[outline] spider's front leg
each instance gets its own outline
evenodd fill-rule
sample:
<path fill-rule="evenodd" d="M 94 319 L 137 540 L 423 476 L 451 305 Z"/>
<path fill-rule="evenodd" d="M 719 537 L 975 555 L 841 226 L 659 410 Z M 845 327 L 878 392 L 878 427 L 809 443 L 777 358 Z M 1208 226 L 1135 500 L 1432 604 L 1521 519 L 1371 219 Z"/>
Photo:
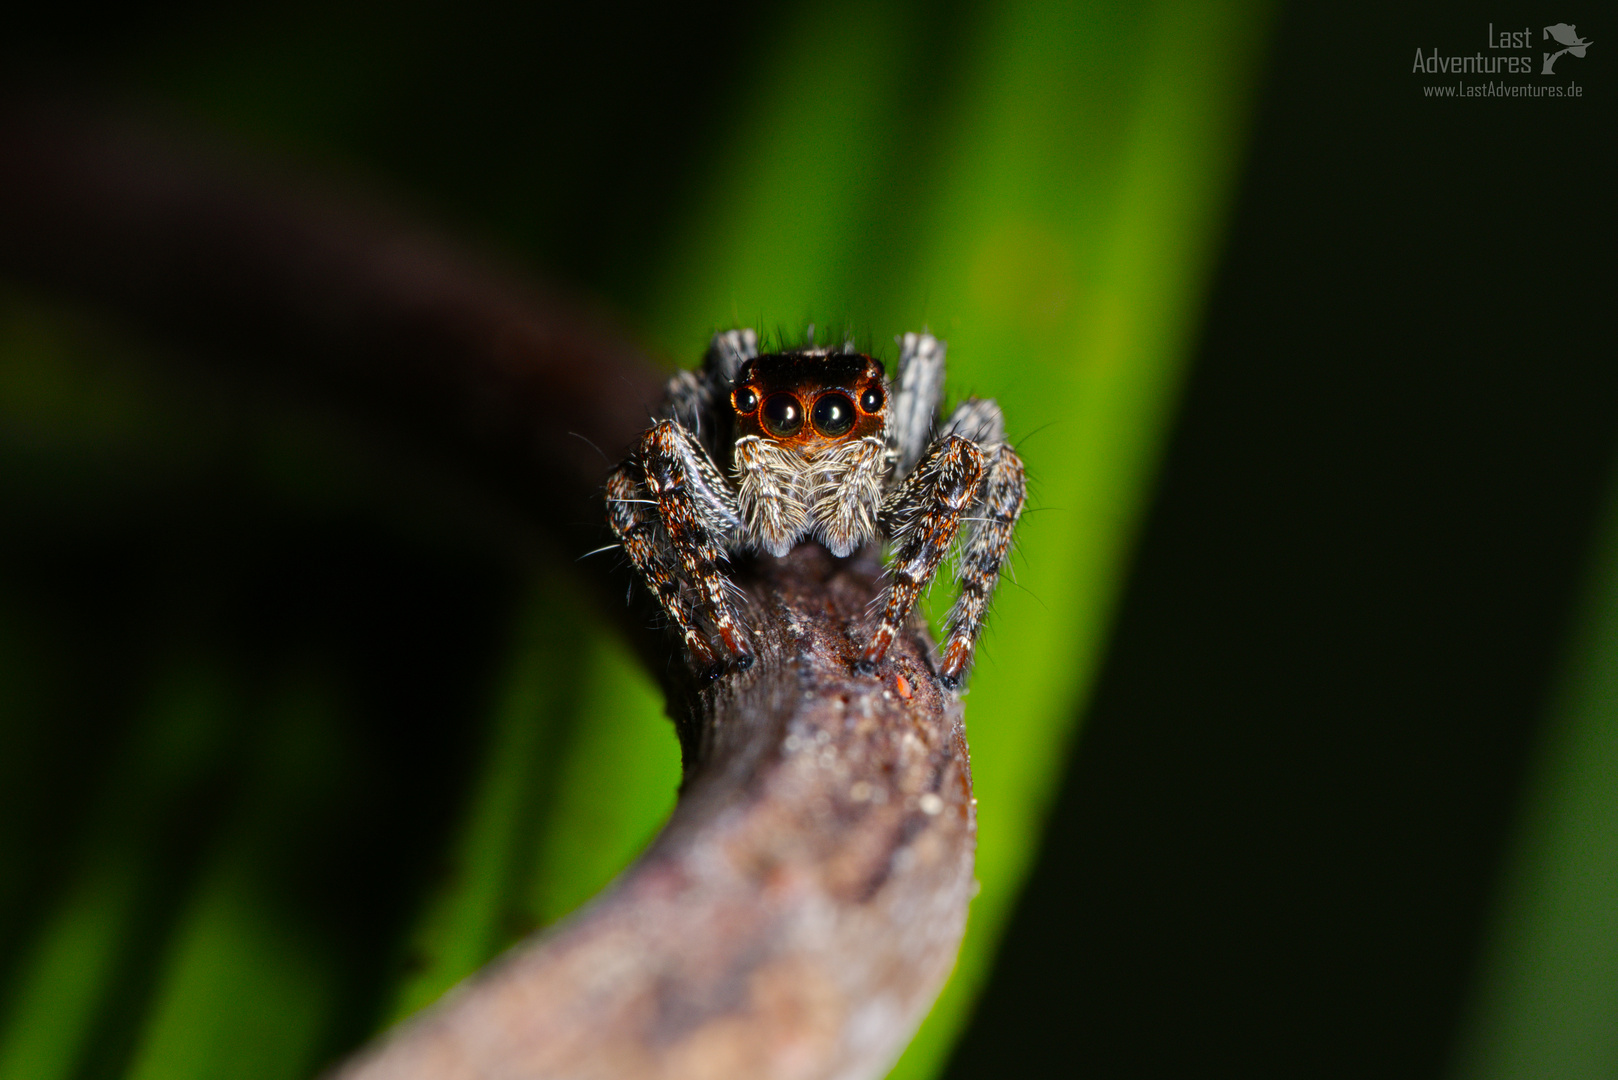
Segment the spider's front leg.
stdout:
<path fill-rule="evenodd" d="M 918 597 L 937 573 L 958 530 L 964 512 L 976 500 L 984 472 L 984 456 L 975 443 L 961 435 L 951 434 L 937 441 L 883 508 L 883 522 L 897 549 L 882 599 L 882 617 L 855 668 L 863 673 L 873 672 L 903 625 Z"/>
<path fill-rule="evenodd" d="M 716 659 L 706 635 L 700 629 L 696 615 L 683 593 L 677 565 L 670 556 L 667 539 L 653 503 L 640 480 L 641 471 L 636 458 L 632 457 L 611 471 L 606 484 L 607 521 L 611 530 L 637 572 L 656 597 L 662 609 L 682 635 L 683 642 L 701 668 L 706 671 L 716 668 Z"/>
<path fill-rule="evenodd" d="M 959 685 L 971 661 L 977 639 L 981 631 L 987 607 L 1012 544 L 1014 530 L 1025 501 L 1025 477 L 1022 462 L 1010 446 L 1002 442 L 988 450 L 985 478 L 980 497 L 970 509 L 967 538 L 957 566 L 961 590 L 949 617 L 939 674 L 943 682 L 951 688 Z"/>
<path fill-rule="evenodd" d="M 698 615 L 707 620 L 731 661 L 742 671 L 751 666 L 754 658 L 731 602 L 731 584 L 725 570 L 724 537 L 740 524 L 734 496 L 714 462 L 692 432 L 676 421 L 660 420 L 645 433 L 635 454 L 608 479 L 609 522 L 639 573 L 654 592 L 700 666 L 712 671 L 717 665 L 715 654 L 700 626 Z M 699 611 L 686 601 L 682 586 L 687 581 L 697 595 Z"/>

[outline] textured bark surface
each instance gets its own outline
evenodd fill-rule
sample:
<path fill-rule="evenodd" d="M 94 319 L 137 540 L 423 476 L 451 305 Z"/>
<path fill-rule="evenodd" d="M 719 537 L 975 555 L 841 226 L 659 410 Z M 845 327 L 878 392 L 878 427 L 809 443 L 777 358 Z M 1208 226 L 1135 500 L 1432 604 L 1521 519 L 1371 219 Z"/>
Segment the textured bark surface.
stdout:
<path fill-rule="evenodd" d="M 344 1078 L 656 1077 L 869 1077 L 881 1075 L 914 1030 L 953 965 L 973 888 L 974 808 L 960 702 L 935 680 L 926 633 L 913 624 L 872 678 L 850 674 L 880 570 L 872 552 L 837 561 L 811 543 L 783 558 L 743 561 L 736 568 L 759 658 L 752 670 L 707 685 L 676 671 L 669 692 L 687 770 L 676 813 L 650 850 L 600 898 L 540 939 L 523 945 L 342 1070 Z M 626 340 L 574 305 L 415 226 L 123 121 L 15 96 L 0 100 L 0 274 L 120 316 L 154 337 L 194 348 L 213 361 L 265 369 L 426 441 L 555 536 L 564 520 L 599 519 L 603 461 L 587 442 L 613 456 L 641 431 L 662 379 Z M 674 642 L 639 629 L 643 652 L 666 658 Z"/>
<path fill-rule="evenodd" d="M 954 962 L 971 893 L 975 818 L 960 701 L 932 675 L 926 636 L 917 629 L 899 639 L 875 678 L 848 674 L 857 650 L 849 630 L 865 626 L 877 566 L 857 558 L 839 563 L 813 544 L 779 560 L 766 557 L 743 575 L 759 659 L 753 670 L 689 692 L 677 703 L 688 774 L 675 815 L 649 851 L 604 895 L 536 942 L 523 945 L 341 1073 L 344 1080 L 523 1077 L 800 1078 L 881 1076 L 919 1023 Z"/>

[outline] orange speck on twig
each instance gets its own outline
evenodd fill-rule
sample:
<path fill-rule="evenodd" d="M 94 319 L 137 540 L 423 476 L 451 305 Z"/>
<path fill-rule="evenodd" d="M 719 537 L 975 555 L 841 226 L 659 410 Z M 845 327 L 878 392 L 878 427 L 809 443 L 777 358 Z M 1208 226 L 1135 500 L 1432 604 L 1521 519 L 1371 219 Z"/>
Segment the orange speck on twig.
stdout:
<path fill-rule="evenodd" d="M 912 696 L 911 688 L 909 683 L 903 674 L 896 675 L 896 688 L 900 697 L 909 700 Z"/>

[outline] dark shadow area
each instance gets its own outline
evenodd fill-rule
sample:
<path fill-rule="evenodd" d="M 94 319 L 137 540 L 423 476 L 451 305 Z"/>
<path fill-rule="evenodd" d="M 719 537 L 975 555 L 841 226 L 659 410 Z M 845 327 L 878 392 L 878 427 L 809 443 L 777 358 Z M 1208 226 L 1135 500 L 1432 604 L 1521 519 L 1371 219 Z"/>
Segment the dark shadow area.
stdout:
<path fill-rule="evenodd" d="M 222 8 L 175 0 L 120 10 L 105 20 L 47 6 L 31 8 L 10 25 L 0 51 L 6 72 L 135 96 L 141 104 L 186 102 L 191 120 L 249 136 L 257 146 L 320 162 L 334 175 L 346 168 L 427 208 L 442 223 L 521 255 L 590 293 L 613 298 L 636 295 L 678 206 L 689 200 L 697 148 L 712 140 L 720 101 L 737 91 L 738 57 L 772 37 L 779 13 L 722 0 L 694 5 L 526 5 L 501 2 L 313 3 Z"/>
<path fill-rule="evenodd" d="M 1420 87 L 1456 79 L 1411 74 L 1414 50 L 1483 51 L 1490 15 L 1462 5 L 1293 4 L 1283 15 L 1230 237 L 1210 300 L 1195 368 L 1100 682 L 1038 866 L 950 1076 L 1438 1077 L 1444 1068 L 1525 762 L 1562 648 L 1618 441 L 1618 374 L 1610 326 L 1614 232 L 1610 61 L 1557 69 L 1585 86 L 1581 100 L 1431 100 Z"/>
<path fill-rule="evenodd" d="M 381 982 L 396 966 L 394 952 L 460 810 L 522 581 L 483 551 L 408 535 L 363 512 L 292 506 L 237 474 L 206 483 L 150 492 L 144 512 L 110 521 L 43 510 L 9 482 L 0 558 L 29 572 L 8 576 L 3 613 L 7 631 L 28 628 L 26 693 L 7 696 L 17 711 L 8 717 L 3 812 L 6 888 L 0 894 L 0 962 L 14 966 L 23 937 L 95 873 L 121 874 L 126 953 L 98 1006 L 98 1034 L 79 1075 L 121 1075 L 162 965 L 156 962 L 202 873 L 232 860 L 253 866 L 262 895 L 274 899 L 331 960 L 351 1008 L 333 1033 L 334 1047 L 346 1046 L 369 1031 Z"/>
<path fill-rule="evenodd" d="M 420 446 L 402 445 L 254 374 L 240 383 L 156 351 L 128 327 L 0 282 L 0 329 L 15 350 L 41 354 L 8 370 L 0 400 L 0 647 L 0 908 L 0 1000 L 9 995 L 45 927 L 96 872 L 117 873 L 119 944 L 71 1073 L 81 1078 L 125 1076 L 188 907 L 210 876 L 245 867 L 250 893 L 276 906 L 273 919 L 319 955 L 336 1008 L 319 1033 L 328 1059 L 372 1034 L 410 957 L 403 939 L 444 870 L 512 648 L 514 614 L 533 598 L 535 567 L 555 557 L 474 495 L 468 498 Z M 320 6 L 227 13 L 183 3 L 130 9 L 101 22 L 37 7 L 7 29 L 0 80 L 38 81 L 164 114 L 184 101 L 180 124 L 227 132 L 309 171 L 408 194 L 431 218 L 546 267 L 569 286 L 620 302 L 633 294 L 690 180 L 692 129 L 710 125 L 733 74 L 724 57 L 763 35 L 763 15 L 724 4 L 674 9 L 487 5 Z M 600 512 L 537 494 L 559 532 L 594 547 Z M 247 53 L 239 71 L 208 70 L 209 57 Z M 562 671 L 578 658 L 565 646 L 556 651 Z M 550 167 L 562 146 L 577 167 Z"/>

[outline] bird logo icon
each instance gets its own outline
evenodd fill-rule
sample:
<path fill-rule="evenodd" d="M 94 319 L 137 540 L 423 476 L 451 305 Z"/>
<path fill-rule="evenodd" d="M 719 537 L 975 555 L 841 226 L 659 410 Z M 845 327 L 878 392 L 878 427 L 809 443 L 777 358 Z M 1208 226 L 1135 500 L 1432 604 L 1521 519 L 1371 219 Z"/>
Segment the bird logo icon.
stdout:
<path fill-rule="evenodd" d="M 1579 37 L 1573 24 L 1559 23 L 1543 28 L 1542 40 L 1552 38 L 1565 47 L 1554 53 L 1544 53 L 1542 75 L 1554 75 L 1553 66 L 1556 60 L 1566 53 L 1570 53 L 1582 59 L 1586 54 L 1586 50 L 1592 42 Z"/>

